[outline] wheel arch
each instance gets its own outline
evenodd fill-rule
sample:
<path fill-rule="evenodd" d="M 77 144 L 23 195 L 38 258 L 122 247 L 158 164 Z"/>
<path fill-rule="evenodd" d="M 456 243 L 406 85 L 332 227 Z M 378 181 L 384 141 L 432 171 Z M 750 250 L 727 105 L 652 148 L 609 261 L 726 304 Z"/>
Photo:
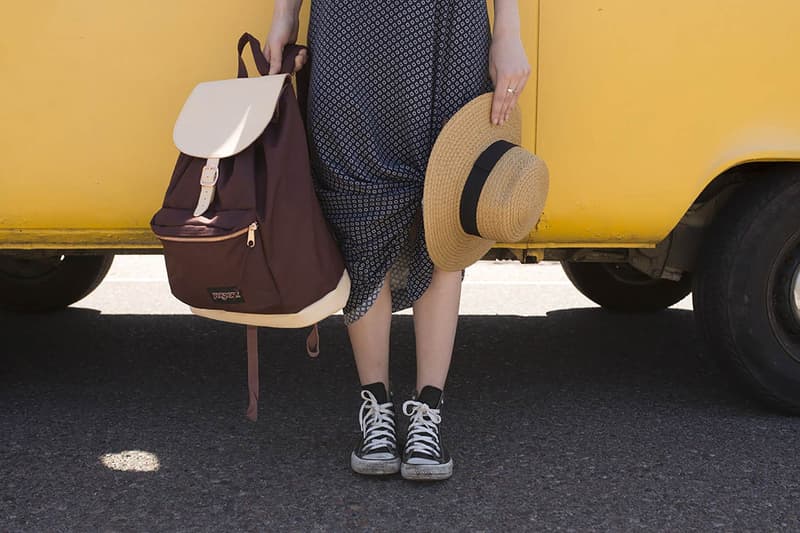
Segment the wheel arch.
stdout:
<path fill-rule="evenodd" d="M 796 160 L 748 160 L 729 167 L 711 179 L 695 198 L 682 217 L 661 243 L 669 241 L 669 257 L 664 259 L 664 266 L 672 265 L 676 270 L 693 271 L 697 263 L 697 257 L 701 249 L 708 244 L 706 240 L 709 236 L 708 228 L 712 225 L 721 211 L 730 201 L 737 189 L 746 184 L 755 181 L 794 175 L 800 182 L 800 159 Z"/>
<path fill-rule="evenodd" d="M 677 281 L 683 273 L 696 271 L 699 255 L 704 247 L 708 245 L 709 233 L 708 229 L 714 222 L 718 215 L 729 202 L 738 188 L 753 181 L 794 175 L 800 182 L 800 159 L 796 160 L 747 160 L 726 168 L 707 183 L 703 189 L 698 193 L 681 218 L 655 247 L 651 249 L 631 248 L 627 250 L 626 261 L 636 268 L 654 278 L 668 277 Z"/>
<path fill-rule="evenodd" d="M 800 155 L 797 159 L 777 160 L 773 159 L 753 160 L 746 160 L 724 168 L 708 181 L 691 204 L 694 205 L 711 200 L 718 196 L 725 190 L 732 186 L 740 185 L 748 181 L 793 173 L 800 179 Z"/>

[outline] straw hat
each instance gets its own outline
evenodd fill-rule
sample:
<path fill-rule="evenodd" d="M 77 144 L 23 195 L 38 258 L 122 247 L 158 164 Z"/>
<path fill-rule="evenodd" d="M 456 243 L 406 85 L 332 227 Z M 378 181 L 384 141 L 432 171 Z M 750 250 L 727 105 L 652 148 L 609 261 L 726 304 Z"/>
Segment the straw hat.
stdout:
<path fill-rule="evenodd" d="M 508 120 L 503 125 L 493 125 L 490 118 L 493 93 L 486 93 L 467 103 L 443 126 L 434 145 L 427 165 L 423 195 L 423 222 L 428 250 L 435 265 L 447 271 L 458 271 L 481 259 L 496 242 L 516 243 L 525 237 L 534 227 L 542 213 L 549 186 L 548 169 L 543 161 L 521 146 L 521 113 L 518 106 L 514 107 Z"/>

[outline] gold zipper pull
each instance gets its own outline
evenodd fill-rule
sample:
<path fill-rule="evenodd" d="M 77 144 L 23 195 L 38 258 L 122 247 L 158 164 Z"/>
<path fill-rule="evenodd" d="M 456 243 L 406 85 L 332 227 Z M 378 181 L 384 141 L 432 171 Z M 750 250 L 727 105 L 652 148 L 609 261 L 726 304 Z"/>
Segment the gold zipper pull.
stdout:
<path fill-rule="evenodd" d="M 248 232 L 247 245 L 250 249 L 255 247 L 255 232 L 258 228 L 258 223 L 254 222 L 250 224 Z"/>

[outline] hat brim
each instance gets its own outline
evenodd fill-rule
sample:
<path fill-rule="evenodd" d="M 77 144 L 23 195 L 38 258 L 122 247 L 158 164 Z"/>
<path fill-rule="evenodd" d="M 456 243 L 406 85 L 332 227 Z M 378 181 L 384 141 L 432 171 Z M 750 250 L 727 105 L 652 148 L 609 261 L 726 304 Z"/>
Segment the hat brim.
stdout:
<path fill-rule="evenodd" d="M 466 104 L 443 126 L 432 149 L 427 165 L 423 195 L 423 222 L 427 247 L 433 263 L 442 270 L 453 271 L 461 270 L 479 260 L 495 245 L 496 241 L 468 234 L 464 231 L 460 221 L 460 201 L 466 180 L 478 156 L 493 143 L 499 140 L 505 140 L 517 145 L 521 144 L 521 112 L 518 106 L 514 106 L 507 121 L 500 125 L 494 125 L 491 121 L 491 110 L 493 93 L 485 93 Z"/>

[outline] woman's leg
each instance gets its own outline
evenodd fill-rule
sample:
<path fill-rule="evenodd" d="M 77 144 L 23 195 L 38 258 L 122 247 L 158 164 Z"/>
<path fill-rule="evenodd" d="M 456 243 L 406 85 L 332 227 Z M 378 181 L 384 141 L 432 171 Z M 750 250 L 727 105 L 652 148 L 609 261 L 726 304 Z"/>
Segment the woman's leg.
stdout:
<path fill-rule="evenodd" d="M 359 410 L 359 423 L 362 434 L 360 440 L 351 454 L 351 468 L 358 473 L 368 475 L 384 475 L 397 473 L 401 466 L 401 459 L 397 445 L 395 421 L 395 410 L 388 392 L 389 376 L 389 339 L 392 301 L 389 284 L 391 275 L 386 275 L 376 301 L 364 316 L 348 326 L 348 331 L 362 388 L 361 395 L 363 402 Z"/>
<path fill-rule="evenodd" d="M 403 413 L 410 418 L 401 467 L 402 478 L 413 480 L 437 480 L 450 478 L 453 471 L 453 461 L 441 441 L 439 426 L 441 418 L 442 393 L 451 361 L 459 309 L 462 271 L 448 272 L 435 267 L 431 283 L 426 292 L 413 304 L 417 362 L 416 398 L 403 404 Z"/>
<path fill-rule="evenodd" d="M 389 286 L 389 274 L 387 273 L 382 288 L 376 301 L 366 314 L 347 327 L 354 355 L 360 383 L 364 385 L 381 382 L 389 389 L 389 349 L 392 301 Z"/>
<path fill-rule="evenodd" d="M 462 271 L 450 272 L 435 267 L 430 287 L 413 305 L 413 314 L 416 342 L 417 374 L 416 390 L 421 391 L 423 387 L 430 385 L 443 390 L 450 365 L 458 318 L 462 279 Z"/>

